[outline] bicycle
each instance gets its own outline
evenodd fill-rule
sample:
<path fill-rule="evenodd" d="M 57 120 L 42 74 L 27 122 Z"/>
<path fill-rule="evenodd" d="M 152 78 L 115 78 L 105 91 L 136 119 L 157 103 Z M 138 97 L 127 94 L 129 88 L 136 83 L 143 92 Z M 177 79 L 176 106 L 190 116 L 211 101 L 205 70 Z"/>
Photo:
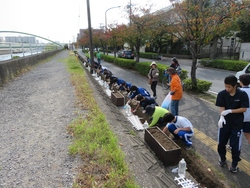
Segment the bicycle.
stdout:
<path fill-rule="evenodd" d="M 168 90 L 170 87 L 169 80 L 169 76 L 166 72 L 166 70 L 165 70 L 163 75 L 162 82 L 162 86 L 164 90 Z"/>
<path fill-rule="evenodd" d="M 162 86 L 164 90 L 168 90 L 170 87 L 169 75 L 167 74 L 167 70 L 164 70 L 163 75 L 162 82 Z M 181 72 L 182 74 L 182 69 L 179 67 L 178 66 L 176 70 L 178 75 L 180 78 Z M 184 84 L 182 80 L 181 81 L 183 89 L 184 87 L 183 88 Z"/>

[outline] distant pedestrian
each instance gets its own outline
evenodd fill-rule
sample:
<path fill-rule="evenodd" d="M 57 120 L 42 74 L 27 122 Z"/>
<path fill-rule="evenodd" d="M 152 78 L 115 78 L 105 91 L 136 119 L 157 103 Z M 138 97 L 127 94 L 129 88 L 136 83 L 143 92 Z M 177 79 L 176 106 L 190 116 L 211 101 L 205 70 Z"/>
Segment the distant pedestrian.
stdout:
<path fill-rule="evenodd" d="M 167 125 L 168 126 L 164 127 L 163 132 L 167 133 L 167 130 L 174 135 L 174 140 L 181 139 L 186 146 L 187 151 L 188 150 L 191 149 L 192 145 L 191 137 L 192 137 L 194 133 L 192 124 L 187 118 L 180 116 L 175 116 L 171 113 L 168 113 L 164 115 L 163 120 L 164 123 L 167 123 Z"/>
<path fill-rule="evenodd" d="M 243 129 L 244 134 L 248 142 L 249 145 L 250 143 L 250 108 L 247 108 L 246 112 L 244 112 L 244 116 Z M 249 102 L 249 106 L 250 104 L 250 86 L 249 88 L 250 82 L 250 75 L 248 74 L 244 74 L 240 76 L 239 79 L 241 87 L 241 89 L 247 93 L 248 94 Z"/>
<path fill-rule="evenodd" d="M 171 100 L 171 102 L 169 108 L 170 112 L 175 116 L 178 115 L 179 109 L 179 102 L 182 98 L 183 94 L 183 90 L 182 85 L 180 78 L 177 74 L 175 69 L 171 67 L 167 69 L 168 74 L 170 75 L 172 79 L 171 78 L 170 87 L 170 94 L 172 95 Z"/>
<path fill-rule="evenodd" d="M 145 97 L 140 94 L 136 96 L 135 99 L 139 102 L 135 109 L 134 109 L 133 113 L 135 113 L 139 107 L 143 107 L 144 111 L 145 109 L 148 105 L 156 106 L 159 106 L 156 102 L 154 98 L 152 97 Z"/>
<path fill-rule="evenodd" d="M 99 50 L 96 54 L 97 59 L 99 66 L 101 63 L 101 57 L 102 55 Z"/>
<path fill-rule="evenodd" d="M 153 96 L 156 100 L 157 97 L 156 92 L 156 87 L 159 80 L 159 71 L 157 67 L 157 64 L 154 62 L 152 62 L 150 66 L 150 71 L 149 69 L 148 77 L 150 81 L 151 87 L 152 92 L 153 90 Z"/>
<path fill-rule="evenodd" d="M 151 124 L 150 122 L 149 127 L 152 127 L 157 125 L 158 126 L 161 128 L 161 127 L 165 126 L 165 123 L 163 122 L 163 118 L 166 113 L 169 113 L 169 111 L 164 108 L 157 106 L 148 105 L 145 109 L 145 113 L 150 116 Z"/>
<path fill-rule="evenodd" d="M 242 138 L 242 133 L 244 117 L 244 113 L 249 107 L 249 101 L 247 93 L 237 88 L 237 78 L 234 76 L 229 76 L 224 79 L 225 90 L 220 91 L 217 96 L 216 102 L 216 106 L 220 107 L 220 118 L 218 122 L 218 153 L 220 157 L 218 164 L 222 167 L 226 166 L 226 147 L 228 140 L 231 148 L 232 158 L 232 162 L 229 171 L 235 173 L 238 171 L 238 161 L 240 161 L 240 157 Z"/>

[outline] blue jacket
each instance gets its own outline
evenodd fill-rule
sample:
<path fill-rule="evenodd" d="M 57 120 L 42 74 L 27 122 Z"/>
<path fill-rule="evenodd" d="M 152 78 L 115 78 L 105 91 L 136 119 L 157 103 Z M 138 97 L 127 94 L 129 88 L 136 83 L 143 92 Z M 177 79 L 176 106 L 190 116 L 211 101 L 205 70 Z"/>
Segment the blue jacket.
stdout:
<path fill-rule="evenodd" d="M 134 92 L 128 97 L 132 99 L 137 95 L 140 94 L 145 97 L 150 97 L 150 94 L 149 93 L 146 89 L 139 87 L 138 86 L 137 91 Z"/>

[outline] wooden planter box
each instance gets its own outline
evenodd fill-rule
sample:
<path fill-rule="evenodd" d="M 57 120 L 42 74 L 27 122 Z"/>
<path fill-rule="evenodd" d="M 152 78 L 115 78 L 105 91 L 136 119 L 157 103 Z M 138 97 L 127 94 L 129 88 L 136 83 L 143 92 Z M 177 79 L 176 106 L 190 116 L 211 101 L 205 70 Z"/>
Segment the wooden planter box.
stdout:
<path fill-rule="evenodd" d="M 125 98 L 121 93 L 117 92 L 112 92 L 111 95 L 111 99 L 113 103 L 117 106 L 124 106 L 126 103 Z"/>
<path fill-rule="evenodd" d="M 162 130 L 157 127 L 151 127 L 153 128 L 149 128 L 145 129 L 144 139 L 145 141 L 154 152 L 164 165 L 165 166 L 172 166 L 178 164 L 179 160 L 180 162 L 181 149 L 175 142 L 170 139 L 167 135 L 162 132 Z"/>

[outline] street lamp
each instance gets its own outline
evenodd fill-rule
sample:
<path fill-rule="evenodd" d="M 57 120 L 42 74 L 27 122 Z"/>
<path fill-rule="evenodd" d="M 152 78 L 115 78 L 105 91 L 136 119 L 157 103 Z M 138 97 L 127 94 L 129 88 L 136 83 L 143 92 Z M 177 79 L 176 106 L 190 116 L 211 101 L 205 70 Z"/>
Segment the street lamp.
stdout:
<path fill-rule="evenodd" d="M 107 11 L 111 9 L 118 8 L 122 7 L 120 6 L 115 6 L 117 7 L 112 7 L 107 9 L 105 12 L 105 28 L 107 31 Z"/>

